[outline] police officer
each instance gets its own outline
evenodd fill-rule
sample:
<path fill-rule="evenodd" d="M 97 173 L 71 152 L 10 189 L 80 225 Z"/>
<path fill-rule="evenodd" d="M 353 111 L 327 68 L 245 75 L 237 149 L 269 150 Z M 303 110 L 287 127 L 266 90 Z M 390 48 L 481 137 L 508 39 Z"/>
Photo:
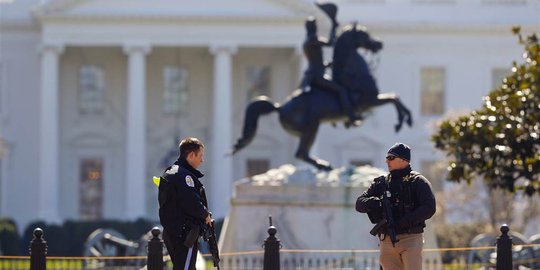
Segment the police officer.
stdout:
<path fill-rule="evenodd" d="M 382 201 L 383 193 L 387 196 L 391 210 L 397 242 L 393 243 L 389 235 L 391 232 L 387 225 L 379 231 L 380 247 L 380 262 L 384 270 L 396 270 L 400 269 L 411 270 L 422 270 L 423 231 L 425 226 L 425 221 L 433 216 L 436 210 L 436 204 L 434 195 L 432 191 L 430 182 L 418 172 L 412 171 L 410 164 L 411 151 L 410 147 L 402 143 L 397 143 L 388 150 L 386 161 L 390 174 L 376 178 L 370 187 L 356 200 L 356 211 L 367 214 L 373 223 L 379 222 L 385 215 Z"/>
<path fill-rule="evenodd" d="M 160 180 L 158 197 L 159 205 L 159 216 L 161 224 L 163 227 L 163 239 L 172 261 L 174 270 L 179 269 L 185 270 L 186 269 L 195 270 L 196 257 L 198 249 L 197 245 L 197 241 L 200 234 L 201 225 L 206 224 L 211 225 L 211 215 L 207 208 L 206 197 L 203 184 L 198 180 L 204 175 L 197 169 L 203 161 L 204 150 L 204 146 L 201 141 L 196 138 L 189 137 L 182 140 L 179 144 L 179 148 L 180 156 L 174 164 L 166 169 Z"/>

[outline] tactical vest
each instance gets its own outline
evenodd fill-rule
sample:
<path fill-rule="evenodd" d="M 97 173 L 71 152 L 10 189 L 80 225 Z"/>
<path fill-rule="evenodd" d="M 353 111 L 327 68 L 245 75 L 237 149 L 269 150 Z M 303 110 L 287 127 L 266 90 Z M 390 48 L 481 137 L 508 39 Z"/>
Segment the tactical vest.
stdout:
<path fill-rule="evenodd" d="M 403 177 L 403 181 L 399 185 L 397 193 L 392 193 L 392 197 L 391 201 L 392 205 L 392 210 L 394 217 L 394 221 L 399 224 L 400 219 L 405 216 L 416 208 L 416 204 L 414 195 L 415 191 L 417 177 L 421 174 L 412 170 L 407 176 Z M 410 228 L 400 228 L 399 225 L 396 229 L 396 233 L 422 233 L 425 226 L 425 222 L 421 220 L 421 222 L 413 224 Z M 390 189 L 389 184 L 386 179 L 385 183 L 386 189 Z"/>

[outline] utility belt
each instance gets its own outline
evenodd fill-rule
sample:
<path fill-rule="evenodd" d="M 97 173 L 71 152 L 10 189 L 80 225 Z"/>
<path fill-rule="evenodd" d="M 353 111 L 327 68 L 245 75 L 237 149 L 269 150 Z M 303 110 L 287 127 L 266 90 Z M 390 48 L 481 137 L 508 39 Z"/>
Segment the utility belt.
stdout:
<path fill-rule="evenodd" d="M 422 233 L 424 232 L 423 228 L 425 227 L 421 224 L 417 224 L 419 225 L 416 225 L 406 229 L 402 229 L 400 228 L 396 229 L 396 234 L 417 234 Z"/>
<path fill-rule="evenodd" d="M 424 231 L 424 225 L 422 224 L 418 224 L 416 225 L 405 229 L 401 228 L 397 228 L 396 231 L 396 235 L 403 234 L 414 234 L 423 233 Z M 378 232 L 372 230 L 371 234 L 374 235 L 380 234 L 381 235 L 389 235 L 388 230 L 386 227 L 382 227 Z"/>
<path fill-rule="evenodd" d="M 404 235 L 419 234 L 423 233 L 423 227 L 422 227 L 419 225 L 418 225 L 411 228 L 409 228 L 405 230 L 401 229 L 397 229 L 396 232 L 396 236 Z M 384 241 L 389 234 L 388 232 L 385 232 L 379 235 L 379 239 L 380 241 Z"/>

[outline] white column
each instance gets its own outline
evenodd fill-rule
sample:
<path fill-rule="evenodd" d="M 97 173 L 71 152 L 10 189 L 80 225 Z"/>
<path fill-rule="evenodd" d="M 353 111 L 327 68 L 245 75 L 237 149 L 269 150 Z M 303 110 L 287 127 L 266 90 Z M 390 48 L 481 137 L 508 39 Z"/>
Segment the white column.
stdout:
<path fill-rule="evenodd" d="M 150 179 L 146 179 L 146 111 L 145 98 L 146 76 L 145 57 L 150 51 L 150 46 L 137 44 L 138 45 L 125 45 L 123 49 L 128 56 L 127 100 L 126 152 L 126 159 L 125 205 L 125 218 L 134 219 L 144 216 L 146 211 L 145 204 L 145 180 L 150 181 Z"/>
<path fill-rule="evenodd" d="M 232 165 L 232 158 L 226 155 L 232 148 L 232 55 L 237 52 L 237 47 L 231 46 L 218 45 L 210 47 L 210 51 L 214 56 L 213 85 L 213 116 L 211 160 L 211 174 L 212 172 L 211 186 L 212 192 L 209 201 L 214 218 L 219 218 L 227 215 L 230 200 L 232 193 L 233 174 Z"/>
<path fill-rule="evenodd" d="M 64 47 L 60 45 L 45 44 L 41 46 L 41 82 L 40 113 L 39 170 L 39 193 L 38 218 L 51 222 L 60 222 L 59 207 L 59 112 L 59 55 L 63 53 Z"/>

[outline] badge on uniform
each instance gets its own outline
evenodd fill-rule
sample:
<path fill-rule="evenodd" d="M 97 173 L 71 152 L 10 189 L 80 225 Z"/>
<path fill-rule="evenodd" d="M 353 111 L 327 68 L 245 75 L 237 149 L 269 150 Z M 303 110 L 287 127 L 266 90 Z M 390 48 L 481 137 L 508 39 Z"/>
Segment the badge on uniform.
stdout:
<path fill-rule="evenodd" d="M 194 187 L 195 183 L 194 185 L 194 181 L 190 175 L 188 175 L 185 177 L 186 183 L 187 185 L 191 187 Z"/>

